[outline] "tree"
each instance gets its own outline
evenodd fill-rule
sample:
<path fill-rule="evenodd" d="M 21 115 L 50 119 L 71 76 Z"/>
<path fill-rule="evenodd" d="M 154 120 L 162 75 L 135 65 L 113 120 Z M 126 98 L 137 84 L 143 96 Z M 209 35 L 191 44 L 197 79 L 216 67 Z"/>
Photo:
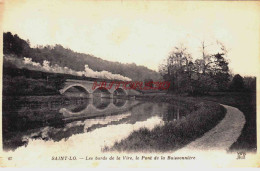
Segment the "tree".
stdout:
<path fill-rule="evenodd" d="M 247 77 L 249 76 L 243 78 L 245 87 L 247 90 L 255 92 L 256 90 L 256 77 Z"/>
<path fill-rule="evenodd" d="M 3 53 L 6 54 L 10 54 L 12 52 L 13 46 L 13 42 L 14 42 L 12 33 L 8 32 L 6 33 L 4 33 L 3 36 Z"/>
<path fill-rule="evenodd" d="M 193 88 L 191 93 L 190 91 L 190 94 L 195 95 L 200 95 L 207 94 L 211 91 L 216 89 L 217 88 L 217 84 L 215 80 L 211 77 L 209 75 L 205 75 L 201 74 L 197 80 L 193 80 L 192 82 Z"/>
<path fill-rule="evenodd" d="M 206 52 L 206 47 L 210 46 L 214 44 L 205 45 L 205 41 L 202 41 L 201 45 L 202 53 L 202 59 L 197 59 L 195 62 L 195 67 L 197 72 L 200 73 L 205 76 L 206 75 L 213 78 L 215 81 L 219 90 L 225 90 L 228 86 L 229 79 L 230 77 L 228 64 L 229 64 L 228 60 L 226 59 L 227 51 L 225 46 L 221 42 L 217 41 L 216 45 L 218 46 L 219 52 L 211 54 L 211 53 Z"/>
<path fill-rule="evenodd" d="M 236 74 L 233 79 L 230 86 L 230 89 L 234 91 L 241 91 L 245 89 L 244 82 L 243 78 L 238 74 Z"/>
<path fill-rule="evenodd" d="M 178 46 L 180 47 L 175 47 L 163 64 L 162 63 L 159 67 L 159 71 L 163 78 L 167 81 L 171 82 L 170 88 L 169 89 L 170 91 L 181 92 L 187 91 L 190 87 L 190 82 L 191 74 L 193 66 L 192 59 L 191 55 L 187 52 L 187 48 L 182 45 Z"/>
<path fill-rule="evenodd" d="M 230 76 L 229 72 L 229 68 L 228 66 L 229 62 L 225 59 L 224 54 L 222 54 L 218 53 L 214 55 L 214 65 L 215 65 L 212 69 L 212 75 L 217 84 L 217 86 L 219 90 L 223 90 L 227 89 Z"/>
<path fill-rule="evenodd" d="M 4 32 L 3 39 L 3 50 L 4 54 L 12 54 L 12 53 L 17 55 L 18 56 L 27 56 L 29 52 L 30 48 L 30 46 L 27 41 L 24 40 L 20 38 L 17 34 L 13 35 L 9 32 L 5 33 Z"/>
<path fill-rule="evenodd" d="M 228 63 L 229 64 L 226 58 L 227 51 L 223 44 L 218 42 L 218 45 L 220 45 L 220 50 L 216 53 L 210 53 L 206 52 L 206 46 L 204 40 L 202 43 L 202 58 L 194 61 L 193 63 L 191 54 L 188 53 L 186 48 L 182 45 L 174 49 L 172 53 L 168 56 L 164 63 L 159 66 L 159 71 L 164 79 L 171 82 L 170 90 L 177 92 L 187 92 L 191 94 L 204 94 L 216 89 L 220 90 L 224 90 L 228 87 L 229 77 L 230 79 Z"/>

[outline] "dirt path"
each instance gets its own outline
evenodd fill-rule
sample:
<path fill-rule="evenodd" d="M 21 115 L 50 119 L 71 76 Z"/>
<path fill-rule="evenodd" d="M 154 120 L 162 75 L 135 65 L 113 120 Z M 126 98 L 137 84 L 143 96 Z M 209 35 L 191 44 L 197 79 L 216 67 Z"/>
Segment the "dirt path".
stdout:
<path fill-rule="evenodd" d="M 223 120 L 217 125 L 212 129 L 206 133 L 200 138 L 197 139 L 178 151 L 187 150 L 228 150 L 231 145 L 235 142 L 240 135 L 242 130 L 245 123 L 245 119 L 244 115 L 241 111 L 236 108 L 229 106 L 225 105 L 221 105 L 226 108 L 227 112 Z"/>

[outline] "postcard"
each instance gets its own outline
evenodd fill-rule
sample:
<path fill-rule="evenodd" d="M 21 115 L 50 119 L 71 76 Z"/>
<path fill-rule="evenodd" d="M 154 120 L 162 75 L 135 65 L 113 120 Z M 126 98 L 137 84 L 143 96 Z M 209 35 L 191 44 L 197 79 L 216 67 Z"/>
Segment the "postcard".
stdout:
<path fill-rule="evenodd" d="M 116 0 L 108 1 L 74 0 L 4 0 L 0 2 L 1 54 L 1 75 L 0 79 L 1 97 L 1 141 L 0 166 L 21 168 L 34 167 L 42 167 L 69 168 L 73 167 L 98 168 L 122 167 L 127 168 L 180 168 L 209 167 L 214 168 L 229 167 L 259 167 L 260 157 L 258 149 L 259 139 L 259 100 L 257 96 L 259 90 L 260 56 L 260 1 L 140 1 Z"/>

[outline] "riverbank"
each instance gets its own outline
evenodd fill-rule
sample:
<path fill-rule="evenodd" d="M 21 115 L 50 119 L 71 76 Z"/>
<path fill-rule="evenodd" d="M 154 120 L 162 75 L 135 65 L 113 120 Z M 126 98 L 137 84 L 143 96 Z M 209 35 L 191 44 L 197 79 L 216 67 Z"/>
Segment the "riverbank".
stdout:
<path fill-rule="evenodd" d="M 212 101 L 231 106 L 235 107 L 242 111 L 245 117 L 246 121 L 241 134 L 235 143 L 230 147 L 229 151 L 232 152 L 243 151 L 252 152 L 256 152 L 257 148 L 256 137 L 256 92 L 219 92 L 217 93 L 211 93 L 210 95 L 201 97 L 200 98 L 204 100 Z"/>
<path fill-rule="evenodd" d="M 236 108 L 230 106 L 224 105 L 223 105 L 227 111 L 225 116 L 223 120 L 212 129 L 204 134 L 202 137 L 197 139 L 178 151 L 179 152 L 188 152 L 192 150 L 203 151 L 225 151 L 229 150 L 230 146 L 235 142 L 240 135 L 245 123 L 245 118 L 243 113 Z"/>
<path fill-rule="evenodd" d="M 115 143 L 112 147 L 105 147 L 103 151 L 115 151 L 146 152 L 157 152 L 174 151 L 183 147 L 196 139 L 200 137 L 205 133 L 214 127 L 224 118 L 226 111 L 224 107 L 216 103 L 199 100 L 195 98 L 183 97 L 179 97 L 166 95 L 162 96 L 153 96 L 144 96 L 143 100 L 156 101 L 161 101 L 171 103 L 175 103 L 178 99 L 179 105 L 186 106 L 190 110 L 190 114 L 185 117 L 181 118 L 178 122 L 172 121 L 156 127 L 151 130 L 144 128 L 133 132 L 125 139 Z"/>
<path fill-rule="evenodd" d="M 246 123 L 245 123 L 242 131 L 241 134 L 235 143 L 233 143 L 229 150 L 229 152 L 245 151 L 250 152 L 256 152 L 257 150 L 256 135 L 256 92 L 254 91 L 251 92 L 249 91 L 245 92 L 211 92 L 210 94 L 202 96 L 194 97 L 179 97 L 180 100 L 181 99 L 187 99 L 186 101 L 190 101 L 188 99 L 198 100 L 209 101 L 227 105 L 230 106 L 238 108 L 244 115 L 246 120 Z M 170 95 L 163 95 L 159 97 L 155 95 L 150 95 L 152 96 L 145 96 L 146 100 L 153 100 L 157 101 L 159 100 L 168 101 L 167 98 L 163 99 L 162 97 L 172 96 Z M 173 98 L 177 99 L 179 98 L 175 96 Z"/>

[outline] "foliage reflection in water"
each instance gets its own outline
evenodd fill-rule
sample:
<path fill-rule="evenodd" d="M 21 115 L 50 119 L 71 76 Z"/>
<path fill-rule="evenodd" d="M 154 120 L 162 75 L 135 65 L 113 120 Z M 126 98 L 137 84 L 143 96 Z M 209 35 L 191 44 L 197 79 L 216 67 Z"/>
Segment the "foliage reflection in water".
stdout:
<path fill-rule="evenodd" d="M 5 150 L 13 150 L 28 143 L 30 139 L 39 139 L 45 141 L 49 140 L 58 141 L 63 139 L 67 139 L 73 135 L 87 133 L 97 129 L 101 129 L 111 125 L 115 125 L 119 127 L 125 124 L 131 124 L 133 125 L 138 122 L 143 122 L 155 116 L 159 118 L 164 122 L 173 122 L 186 115 L 187 111 L 179 105 L 171 105 L 167 103 L 157 103 L 123 99 L 117 98 L 112 99 L 108 98 L 99 98 L 97 97 L 92 99 L 82 98 L 71 98 L 61 99 L 36 97 L 32 100 L 19 98 L 8 100 L 5 99 L 3 103 L 3 133 L 4 139 L 3 146 Z"/>

